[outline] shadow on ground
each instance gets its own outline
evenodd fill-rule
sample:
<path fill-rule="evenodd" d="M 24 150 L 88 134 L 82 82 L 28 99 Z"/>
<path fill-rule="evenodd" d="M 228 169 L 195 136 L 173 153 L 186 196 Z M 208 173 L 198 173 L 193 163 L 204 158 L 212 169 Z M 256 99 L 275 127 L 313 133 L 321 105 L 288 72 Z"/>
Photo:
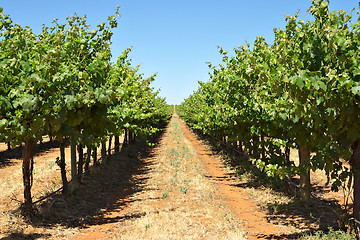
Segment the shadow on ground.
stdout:
<path fill-rule="evenodd" d="M 267 203 L 264 209 L 267 215 L 267 220 L 271 222 L 294 227 L 298 229 L 302 229 L 306 232 L 312 232 L 317 230 L 328 231 L 329 227 L 335 229 L 339 229 L 338 223 L 342 206 L 335 200 L 316 198 L 312 198 L 308 203 L 301 200 L 299 188 L 294 187 L 299 185 L 299 179 L 295 178 L 289 180 L 280 180 L 279 178 L 269 177 L 250 164 L 245 159 L 239 160 L 238 158 L 237 162 L 232 164 L 237 170 L 238 177 L 246 172 L 250 172 L 252 175 L 234 186 L 241 188 L 265 189 L 264 187 L 268 188 L 272 191 L 279 195 L 285 195 L 289 197 L 290 201 L 286 203 L 275 202 Z M 322 187 L 316 186 L 312 188 L 312 192 L 315 196 L 323 194 L 327 191 Z"/>
<path fill-rule="evenodd" d="M 273 235 L 268 235 L 260 234 L 256 235 L 257 239 L 277 240 L 290 239 L 300 239 L 302 235 L 310 234 L 313 232 L 309 230 L 307 230 L 300 233 L 289 234 Z"/>
<path fill-rule="evenodd" d="M 8 236 L 0 239 L 3 240 L 12 240 L 16 239 L 27 240 L 34 240 L 39 238 L 43 238 L 50 237 L 50 235 L 48 234 L 37 234 L 39 233 L 31 234 L 17 233 L 13 233 Z"/>
<path fill-rule="evenodd" d="M 231 185 L 243 189 L 250 188 L 262 190 L 267 187 L 272 191 L 280 195 L 287 195 L 291 200 L 287 203 L 281 203 L 275 202 L 269 203 L 262 207 L 266 215 L 267 220 L 272 223 L 290 226 L 301 230 L 302 233 L 278 236 L 264 236 L 266 235 L 257 236 L 261 239 L 299 239 L 302 235 L 311 233 L 317 230 L 328 231 L 330 226 L 333 229 L 339 229 L 339 219 L 341 210 L 341 206 L 337 201 L 317 198 L 312 200 L 308 203 L 300 200 L 299 193 L 299 189 L 293 186 L 299 185 L 299 180 L 295 178 L 291 179 L 291 185 L 288 181 L 273 177 L 269 177 L 250 162 L 246 153 L 242 154 L 235 152 L 231 149 L 224 149 L 224 147 L 219 147 L 219 143 L 214 141 L 214 139 L 205 136 L 200 133 L 195 131 L 196 135 L 204 142 L 211 147 L 210 151 L 202 154 L 210 157 L 215 154 L 226 155 L 224 166 L 231 166 L 232 169 L 236 169 L 236 176 L 230 174 L 222 179 L 216 179 L 226 182 L 227 178 L 236 177 L 242 179 L 236 184 Z M 329 191 L 320 186 L 313 186 L 312 192 L 315 196 L 319 196 Z"/>
<path fill-rule="evenodd" d="M 106 214 L 109 212 L 120 211 L 133 201 L 130 197 L 135 193 L 143 191 L 142 185 L 147 179 L 145 175 L 151 167 L 151 161 L 144 162 L 142 159 L 152 157 L 152 149 L 145 144 L 139 141 L 133 144 L 122 147 L 120 153 L 112 155 L 111 157 L 92 169 L 87 174 L 83 175 L 81 182 L 76 190 L 71 193 L 66 199 L 59 193 L 36 205 L 36 214 L 28 220 L 31 225 L 38 227 L 52 228 L 61 225 L 67 227 L 85 227 L 93 225 L 99 225 L 121 221 L 126 219 L 142 217 L 144 213 L 131 213 L 119 216 L 113 216 Z M 156 146 L 165 131 L 161 131 L 151 140 Z M 13 239 L 11 235 L 7 239 Z"/>
<path fill-rule="evenodd" d="M 9 149 L 0 152 L 0 168 L 11 166 L 15 164 L 18 164 L 13 160 L 16 159 L 21 159 L 22 157 L 22 150 L 21 146 L 16 146 L 16 147 Z M 47 142 L 43 142 L 35 145 L 34 150 L 34 156 L 38 155 L 51 149 L 59 147 L 59 143 L 56 141 L 51 141 Z"/>

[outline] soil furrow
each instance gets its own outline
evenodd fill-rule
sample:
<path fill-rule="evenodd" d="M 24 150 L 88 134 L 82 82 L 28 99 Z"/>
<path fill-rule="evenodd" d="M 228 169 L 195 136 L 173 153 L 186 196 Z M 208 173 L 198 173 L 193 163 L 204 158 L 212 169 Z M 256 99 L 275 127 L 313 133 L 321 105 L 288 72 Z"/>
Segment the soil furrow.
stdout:
<path fill-rule="evenodd" d="M 141 177 L 147 179 L 142 186 L 135 186 L 142 190 L 135 192 L 124 199 L 119 199 L 120 202 L 127 202 L 120 208 L 110 206 L 103 217 L 110 217 L 117 220 L 111 223 L 88 226 L 81 230 L 81 234 L 73 238 L 74 240 L 85 239 L 245 239 L 242 229 L 243 222 L 234 215 L 223 201 L 223 197 L 218 191 L 219 186 L 207 177 L 208 173 L 192 144 L 185 136 L 177 116 L 174 116 L 170 122 L 158 146 L 154 149 L 151 157 L 143 159 L 144 165 L 148 167 L 148 171 Z M 141 176 L 133 175 L 134 180 Z"/>
<path fill-rule="evenodd" d="M 45 218 L 40 222 L 14 236 L 34 236 L 38 239 L 71 239 L 75 240 L 88 239 L 290 239 L 295 230 L 266 221 L 268 217 L 253 200 L 247 191 L 241 188 L 232 174 L 225 166 L 220 157 L 212 152 L 207 145 L 197 138 L 195 134 L 174 114 L 156 146 L 142 158 L 137 152 L 141 145 L 135 145 L 132 150 L 128 149 L 118 155 L 112 156 L 111 160 L 84 177 L 83 182 L 76 194 L 65 201 L 58 197 L 43 206 L 50 206 L 48 212 L 42 209 L 53 223 L 48 222 Z M 65 225 L 69 218 L 74 225 Z"/>
<path fill-rule="evenodd" d="M 250 200 L 249 194 L 243 191 L 243 189 L 237 186 L 237 182 L 225 168 L 224 164 L 222 164 L 220 159 L 215 157 L 207 147 L 202 142 L 198 140 L 195 134 L 191 132 L 184 122 L 180 120 L 181 125 L 186 137 L 188 138 L 194 147 L 199 157 L 203 162 L 207 172 L 209 173 L 209 177 L 219 186 L 219 193 L 224 197 L 224 201 L 236 215 L 236 217 L 244 221 L 244 229 L 248 238 L 253 239 L 284 239 L 289 238 L 285 235 L 291 234 L 286 228 L 285 226 L 275 225 L 266 220 L 266 214 L 261 211 L 260 207 Z"/>

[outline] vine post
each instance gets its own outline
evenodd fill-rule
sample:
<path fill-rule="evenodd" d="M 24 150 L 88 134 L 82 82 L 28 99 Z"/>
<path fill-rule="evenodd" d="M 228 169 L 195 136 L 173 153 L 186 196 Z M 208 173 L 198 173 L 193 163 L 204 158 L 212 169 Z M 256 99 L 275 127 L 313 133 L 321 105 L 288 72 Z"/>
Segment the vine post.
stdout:
<path fill-rule="evenodd" d="M 25 141 L 22 151 L 23 158 L 22 169 L 23 176 L 24 194 L 24 211 L 27 215 L 31 213 L 33 209 L 32 204 L 32 199 L 31 190 L 33 182 L 33 155 L 34 141 L 33 139 L 29 139 Z"/>

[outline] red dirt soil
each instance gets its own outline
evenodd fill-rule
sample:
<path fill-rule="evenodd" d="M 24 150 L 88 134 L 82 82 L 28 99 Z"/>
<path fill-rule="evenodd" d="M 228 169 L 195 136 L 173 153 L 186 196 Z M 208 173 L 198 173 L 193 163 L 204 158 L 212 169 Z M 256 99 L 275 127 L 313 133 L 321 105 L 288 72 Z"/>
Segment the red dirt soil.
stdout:
<path fill-rule="evenodd" d="M 283 227 L 270 223 L 266 220 L 265 215 L 255 203 L 249 199 L 250 197 L 248 193 L 244 192 L 242 188 L 236 186 L 236 180 L 225 170 L 224 165 L 220 160 L 215 157 L 213 157 L 211 151 L 208 150 L 206 146 L 199 141 L 194 133 L 190 131 L 186 124 L 180 120 L 181 125 L 186 137 L 190 140 L 198 155 L 203 162 L 206 169 L 209 173 L 209 177 L 213 179 L 219 186 L 220 193 L 226 198 L 223 199 L 237 217 L 245 222 L 246 236 L 252 239 L 286 239 L 280 235 L 287 234 L 289 233 Z"/>
<path fill-rule="evenodd" d="M 203 165 L 208 173 L 206 177 L 212 179 L 218 187 L 217 194 L 223 196 L 224 205 L 227 205 L 237 218 L 244 222 L 243 230 L 245 231 L 245 234 L 248 239 L 287 239 L 286 235 L 292 234 L 285 227 L 268 222 L 265 217 L 265 213 L 261 211 L 260 207 L 256 205 L 256 203 L 251 200 L 249 194 L 245 192 L 242 188 L 236 186 L 235 179 L 226 171 L 223 163 L 219 159 L 212 155 L 212 153 L 202 142 L 198 140 L 195 134 L 188 128 L 184 122 L 180 120 L 181 129 L 186 137 L 191 143 L 197 155 L 203 163 Z M 71 240 L 105 239 L 108 237 L 107 233 L 111 232 L 113 227 L 114 223 L 106 223 L 101 225 L 93 226 L 83 229 L 81 234 Z M 104 217 L 116 218 L 120 218 L 128 211 L 129 203 L 129 199 L 120 197 L 118 201 L 122 202 L 121 207 L 116 207 L 116 203 L 113 209 L 109 210 Z M 213 219 L 200 219 L 203 221 L 210 221 Z M 178 118 L 175 114 L 173 117 Z"/>
<path fill-rule="evenodd" d="M 239 182 L 226 167 L 224 161 L 196 136 L 180 118 L 175 114 L 171 121 L 179 121 L 180 125 L 180 136 L 188 142 L 190 147 L 195 154 L 195 157 L 200 160 L 201 167 L 204 171 L 203 176 L 215 184 L 216 192 L 222 204 L 232 212 L 234 217 L 242 223 L 241 227 L 247 239 L 292 239 L 296 238 L 297 234 L 306 229 L 297 229 L 289 227 L 285 225 L 287 220 L 277 223 L 268 220 L 267 211 L 262 209 L 255 201 L 247 189 L 239 186 Z M 68 238 L 73 240 L 96 239 L 109 239 L 119 226 L 118 222 L 127 220 L 127 216 L 132 216 L 140 213 L 138 203 L 134 203 L 133 193 L 136 192 L 136 182 L 144 177 L 135 173 L 130 173 L 128 168 L 124 166 L 123 170 L 130 175 L 132 184 L 125 185 L 108 195 L 111 199 L 108 206 L 103 206 L 102 214 L 94 218 L 97 224 L 86 224 L 81 228 L 69 228 L 69 233 Z M 169 136 L 169 127 L 162 138 L 162 142 L 159 147 L 154 149 L 152 155 L 142 160 L 143 166 L 146 168 L 159 161 L 169 162 L 165 153 L 174 147 L 174 141 L 178 141 Z M 46 149 L 38 153 L 35 158 L 36 169 L 45 168 L 58 156 L 58 147 Z M 154 209 L 162 209 L 173 205 L 172 197 L 164 198 L 161 197 L 164 191 L 164 186 L 159 186 L 160 188 L 156 190 L 156 198 L 147 200 Z M 21 171 L 21 159 L 12 158 L 7 165 L 0 166 L 0 180 L 6 181 L 10 174 Z M 0 200 L 0 210 L 10 209 L 16 206 L 16 202 L 9 203 L 9 195 Z M 42 178 L 59 181 L 59 170 L 50 174 L 39 176 L 39 187 L 42 182 Z M 197 220 L 206 223 L 214 222 L 214 219 L 210 217 L 202 217 Z M 18 200 L 22 200 L 21 192 L 21 188 L 11 193 L 16 196 Z M 34 196 L 41 195 L 42 189 L 34 188 Z M 40 228 L 35 228 L 34 232 L 41 232 L 46 231 Z M 192 196 L 193 189 L 191 187 L 187 196 Z M 129 161 L 132 160 L 132 154 L 128 154 Z M 5 149 L 6 145 L 0 145 L 0 148 Z M 69 156 L 68 150 L 67 148 L 67 156 Z M 122 161 L 125 159 L 121 157 Z"/>

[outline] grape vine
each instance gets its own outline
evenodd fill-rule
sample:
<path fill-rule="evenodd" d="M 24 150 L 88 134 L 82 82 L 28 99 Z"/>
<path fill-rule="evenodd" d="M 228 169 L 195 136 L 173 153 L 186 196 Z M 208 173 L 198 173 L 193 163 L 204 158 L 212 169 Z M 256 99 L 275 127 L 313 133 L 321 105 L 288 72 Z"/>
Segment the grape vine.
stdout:
<path fill-rule="evenodd" d="M 210 64 L 211 73 L 209 82 L 201 83 L 199 89 L 177 107 L 177 112 L 191 127 L 251 155 L 253 162 L 269 175 L 284 178 L 299 174 L 303 200 L 309 200 L 311 189 L 310 172 L 319 169 L 325 171 L 333 190 L 337 190 L 353 178 L 353 214 L 356 219 L 360 219 L 360 142 L 359 110 L 360 102 L 359 70 L 360 18 L 353 20 L 352 13 L 341 10 L 329 12 L 329 2 L 325 0 L 313 0 L 309 11 L 314 20 L 302 21 L 298 15 L 286 17 L 286 29 L 274 29 L 275 41 L 269 45 L 263 37 L 257 37 L 252 48 L 247 44 L 235 49 L 235 56 L 230 56 L 222 47 L 219 51 L 223 58 L 222 64 L 217 67 Z M 289 148 L 298 148 L 300 164 L 296 165 L 289 158 Z"/>
<path fill-rule="evenodd" d="M 83 171 L 83 146 L 88 148 L 87 157 L 84 168 L 88 167 L 91 151 L 95 152 L 98 146 L 113 135 L 118 142 L 120 136 L 126 132 L 132 139 L 139 134 L 148 135 L 157 131 L 159 124 L 168 120 L 171 113 L 164 99 L 159 97 L 157 92 L 150 85 L 155 76 L 144 78 L 142 74 L 138 74 L 138 68 L 132 67 L 128 55 L 131 49 L 126 49 L 114 64 L 111 60 L 111 38 L 113 34 L 112 30 L 117 27 L 118 8 L 113 16 L 109 16 L 106 22 L 99 24 L 94 30 L 87 25 L 86 18 L 75 15 L 67 18 L 66 24 L 59 24 L 56 19 L 50 27 L 44 26 L 40 34 L 34 34 L 28 26 L 24 28 L 19 25 L 13 23 L 9 15 L 4 14 L 1 8 L 0 13 L 0 67 L 1 71 L 0 82 L 0 141 L 10 142 L 14 145 L 23 144 L 23 176 L 25 201 L 24 206 L 25 212 L 32 212 L 32 198 L 31 194 L 33 161 L 33 146 L 46 135 L 53 137 L 60 143 L 60 156 L 57 161 L 60 168 L 63 185 L 63 192 L 66 196 L 68 190 L 65 166 L 65 155 L 64 148 L 66 140 L 70 139 L 72 148 L 71 161 L 72 182 L 76 182 Z M 76 145 L 78 145 L 79 161 L 76 160 Z"/>

